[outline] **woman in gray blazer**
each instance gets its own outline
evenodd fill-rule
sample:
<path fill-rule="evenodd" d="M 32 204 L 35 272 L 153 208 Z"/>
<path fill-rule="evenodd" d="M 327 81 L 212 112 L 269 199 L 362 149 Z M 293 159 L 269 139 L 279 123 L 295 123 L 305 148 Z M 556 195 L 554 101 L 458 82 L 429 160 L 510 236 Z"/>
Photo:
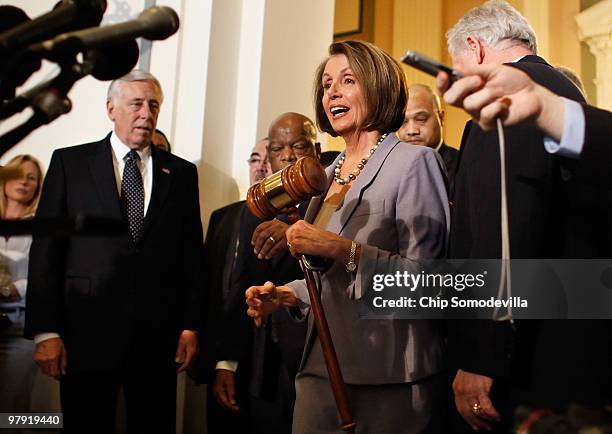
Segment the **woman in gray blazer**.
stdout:
<path fill-rule="evenodd" d="M 346 149 L 327 170 L 329 182 L 327 192 L 312 200 L 305 218 L 286 231 L 289 248 L 293 255 L 305 254 L 327 258 L 331 263 L 330 269 L 320 275 L 322 301 L 348 393 L 353 416 L 357 424 L 357 433 L 440 433 L 446 399 L 442 368 L 443 347 L 439 323 L 430 320 L 360 319 L 375 275 L 403 272 L 420 272 L 422 261 L 444 257 L 450 221 L 447 194 L 436 153 L 430 148 L 402 143 L 393 132 L 402 125 L 407 96 L 403 73 L 398 63 L 383 51 L 369 43 L 349 41 L 331 44 L 329 56 L 319 67 L 316 75 L 314 99 L 318 126 L 323 131 L 335 136 L 341 135 L 346 143 Z M 299 374 L 296 379 L 296 398 L 293 433 L 336 433 L 340 424 L 320 347 L 316 342 L 316 330 L 309 315 L 309 329 Z M 270 282 L 247 290 L 248 313 L 259 324 L 263 316 L 282 306 L 299 306 L 306 312 L 309 301 L 305 281 L 300 280 L 276 287 Z"/>

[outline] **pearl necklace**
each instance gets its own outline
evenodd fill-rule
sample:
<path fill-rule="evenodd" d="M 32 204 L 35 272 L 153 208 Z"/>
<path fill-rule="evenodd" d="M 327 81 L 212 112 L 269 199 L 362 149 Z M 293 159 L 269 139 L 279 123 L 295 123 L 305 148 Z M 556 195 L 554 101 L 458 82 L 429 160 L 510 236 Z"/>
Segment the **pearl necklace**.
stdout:
<path fill-rule="evenodd" d="M 342 156 L 338 161 L 334 170 L 334 181 L 340 185 L 344 185 L 349 183 L 356 179 L 356 178 L 361 172 L 367 163 L 369 159 L 377 149 L 384 139 L 387 137 L 388 133 L 382 134 L 377 142 L 370 150 L 366 156 L 358 163 L 356 168 L 347 176 L 342 179 L 340 175 L 342 166 L 345 160 L 345 156 Z"/>

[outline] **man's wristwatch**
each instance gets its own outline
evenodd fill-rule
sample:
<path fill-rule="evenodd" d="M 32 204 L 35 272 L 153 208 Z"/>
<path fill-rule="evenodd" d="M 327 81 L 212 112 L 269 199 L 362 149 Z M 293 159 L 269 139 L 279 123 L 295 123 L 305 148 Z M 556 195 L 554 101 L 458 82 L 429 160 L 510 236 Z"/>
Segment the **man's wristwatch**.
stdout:
<path fill-rule="evenodd" d="M 347 264 L 346 263 L 346 268 L 347 272 L 351 273 L 355 271 L 357 267 L 356 263 L 355 262 L 355 256 L 357 249 L 358 245 L 355 241 L 351 241 L 351 248 L 349 256 L 349 260 Z"/>

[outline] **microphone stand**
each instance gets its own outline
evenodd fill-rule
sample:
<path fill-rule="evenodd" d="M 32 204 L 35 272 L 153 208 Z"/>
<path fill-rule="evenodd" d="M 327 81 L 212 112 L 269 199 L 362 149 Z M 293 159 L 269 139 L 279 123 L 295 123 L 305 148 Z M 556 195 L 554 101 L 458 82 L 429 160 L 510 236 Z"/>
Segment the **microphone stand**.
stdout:
<path fill-rule="evenodd" d="M 350 412 L 348 396 L 346 388 L 331 335 L 322 304 L 321 297 L 309 262 L 303 254 L 299 261 L 304 274 L 309 296 L 311 308 L 320 343 L 337 409 L 340 415 L 341 423 L 340 429 L 345 432 L 350 434 L 354 434 L 357 425 L 354 421 Z M 294 207 L 287 214 L 291 225 L 301 218 Z"/>
<path fill-rule="evenodd" d="M 70 90 L 77 81 L 92 72 L 94 65 L 90 62 L 84 62 L 80 64 L 75 61 L 62 64 L 61 74 L 51 80 L 2 105 L 0 109 L 0 119 L 4 119 L 9 116 L 24 109 L 28 104 L 23 103 L 27 101 L 34 110 L 34 114 L 25 122 L 9 131 L 0 137 L 0 157 L 5 153 L 40 126 L 50 123 L 62 115 L 68 113 L 73 106 L 67 95 Z"/>

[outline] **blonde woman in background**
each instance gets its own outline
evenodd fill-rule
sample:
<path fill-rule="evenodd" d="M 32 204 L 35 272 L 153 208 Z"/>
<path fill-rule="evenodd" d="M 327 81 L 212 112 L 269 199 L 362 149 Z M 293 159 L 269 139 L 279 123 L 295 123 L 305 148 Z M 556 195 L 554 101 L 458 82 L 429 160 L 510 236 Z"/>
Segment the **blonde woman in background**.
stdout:
<path fill-rule="evenodd" d="M 33 343 L 23 339 L 23 328 L 29 252 L 32 239 L 30 235 L 10 236 L 0 236 L 0 311 L 6 312 L 13 321 L 13 325 L 0 333 L 0 412 L 58 411 L 59 392 L 57 384 L 53 384 L 53 380 L 37 378 L 35 365 L 32 359 Z M 0 219 L 5 220 L 20 220 L 34 218 L 41 191 L 43 175 L 40 163 L 31 155 L 18 155 L 11 160 L 3 168 L 8 169 L 20 169 L 24 173 L 18 178 L 0 181 Z"/>
<path fill-rule="evenodd" d="M 20 168 L 23 172 L 23 176 L 19 178 L 0 181 L 0 219 L 5 220 L 33 219 L 40 196 L 43 175 L 40 163 L 34 157 L 27 155 L 19 155 L 10 160 L 5 168 Z M 9 279 L 3 279 L 0 291 L 0 302 L 24 300 L 27 280 L 28 258 L 31 241 L 31 235 L 23 236 L 0 236 L 0 253 L 7 266 L 10 275 Z"/>

